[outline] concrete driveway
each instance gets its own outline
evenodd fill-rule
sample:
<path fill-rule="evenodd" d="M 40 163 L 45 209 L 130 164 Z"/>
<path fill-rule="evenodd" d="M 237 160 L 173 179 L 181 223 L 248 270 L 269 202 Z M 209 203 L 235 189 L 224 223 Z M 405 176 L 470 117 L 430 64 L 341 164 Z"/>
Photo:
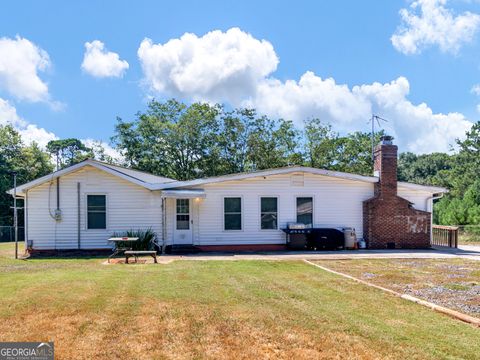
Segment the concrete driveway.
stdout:
<path fill-rule="evenodd" d="M 352 250 L 330 251 L 286 251 L 266 252 L 244 253 L 204 253 L 184 255 L 163 255 L 158 257 L 159 263 L 167 263 L 177 260 L 253 260 L 300 260 L 304 259 L 315 260 L 325 260 L 329 259 L 333 260 L 356 259 L 403 259 L 423 259 L 462 258 L 469 259 L 480 260 L 480 246 L 459 246 L 459 249 L 438 247 L 432 249 L 418 250 Z"/>

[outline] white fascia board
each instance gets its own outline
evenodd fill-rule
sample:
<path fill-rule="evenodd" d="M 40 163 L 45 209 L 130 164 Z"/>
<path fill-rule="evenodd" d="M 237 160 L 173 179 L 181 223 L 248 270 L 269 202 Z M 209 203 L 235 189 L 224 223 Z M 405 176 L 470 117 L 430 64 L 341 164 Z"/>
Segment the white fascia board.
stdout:
<path fill-rule="evenodd" d="M 23 193 L 27 190 L 40 185 L 46 182 L 51 181 L 55 179 L 76 171 L 86 166 L 91 166 L 115 176 L 122 178 L 128 181 L 151 190 L 151 184 L 144 182 L 119 172 L 92 160 L 87 160 L 58 171 L 52 173 L 39 178 L 17 187 L 17 195 L 21 196 L 21 193 Z M 13 188 L 7 191 L 8 194 L 13 195 Z"/>
<path fill-rule="evenodd" d="M 305 167 L 287 167 L 289 168 L 284 168 L 261 171 L 229 175 L 195 180 L 187 181 L 179 181 L 163 184 L 153 184 L 154 190 L 169 189 L 173 188 L 186 187 L 208 184 L 223 182 L 228 181 L 241 180 L 258 177 L 269 176 L 299 172 L 303 172 L 344 179 L 372 183 L 378 182 L 378 178 L 346 173 L 327 170 Z"/>
<path fill-rule="evenodd" d="M 398 187 L 411 190 L 423 191 L 428 192 L 434 194 L 443 193 L 447 193 L 450 191 L 446 188 L 433 186 L 421 185 L 412 183 L 402 182 L 398 182 Z"/>

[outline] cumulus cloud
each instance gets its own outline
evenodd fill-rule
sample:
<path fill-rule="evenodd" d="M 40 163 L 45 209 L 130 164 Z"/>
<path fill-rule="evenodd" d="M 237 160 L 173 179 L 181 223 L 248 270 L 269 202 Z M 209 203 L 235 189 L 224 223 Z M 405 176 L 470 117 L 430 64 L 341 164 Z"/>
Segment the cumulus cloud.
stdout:
<path fill-rule="evenodd" d="M 208 33 L 201 37 L 188 32 L 178 39 L 173 39 L 164 44 L 155 44 L 149 39 L 144 39 L 138 50 L 138 56 L 141 63 L 145 78 L 145 82 L 150 89 L 156 92 L 164 92 L 173 96 L 186 95 L 197 100 L 230 101 L 237 101 L 256 92 L 258 82 L 275 70 L 279 61 L 273 47 L 268 41 L 256 39 L 251 35 L 236 28 L 232 28 L 225 32 L 213 31 Z"/>
<path fill-rule="evenodd" d="M 0 98 L 0 125 L 11 125 L 18 131 L 21 136 L 24 143 L 28 145 L 35 141 L 41 148 L 45 148 L 49 141 L 59 139 L 59 137 L 43 128 L 29 122 L 19 116 L 14 106 L 13 106 L 6 100 Z M 101 141 L 89 138 L 81 140 L 86 146 L 92 148 L 96 158 L 101 158 L 103 153 L 119 163 L 123 162 L 124 158 L 118 151 L 106 143 Z"/>
<path fill-rule="evenodd" d="M 417 0 L 410 5 L 410 9 L 401 9 L 400 14 L 402 21 L 402 25 L 398 27 L 395 33 L 391 38 L 392 45 L 399 51 L 407 55 L 419 53 L 426 47 L 436 45 L 444 52 L 456 53 L 462 45 L 471 41 L 477 31 L 480 24 L 480 15 L 469 12 L 465 12 L 459 15 L 455 16 L 452 10 L 445 8 L 447 0 Z"/>
<path fill-rule="evenodd" d="M 48 142 L 57 138 L 54 133 L 49 132 L 43 128 L 41 128 L 34 124 L 32 124 L 21 118 L 17 113 L 15 108 L 6 100 L 0 98 L 0 125 L 5 125 L 9 124 L 13 126 L 20 134 L 24 142 L 28 144 L 34 142 L 38 143 L 41 147 L 45 147 Z"/>
<path fill-rule="evenodd" d="M 45 71 L 51 64 L 47 52 L 40 48 L 30 41 L 24 38 L 17 36 L 14 40 L 6 37 L 0 38 L 0 89 L 21 100 L 25 100 L 33 102 L 48 102 L 50 98 L 48 86 L 39 76 L 39 72 Z"/>
<path fill-rule="evenodd" d="M 461 113 L 435 114 L 426 103 L 414 104 L 407 99 L 410 89 L 408 80 L 402 77 L 385 84 L 377 83 L 354 86 L 350 90 L 349 86 L 336 84 L 334 78 L 323 79 L 308 71 L 302 76 L 298 82 L 291 80 L 284 82 L 268 79 L 260 83 L 257 96 L 244 102 L 242 106 L 251 106 L 271 116 L 293 119 L 299 122 L 310 117 L 317 117 L 334 125 L 335 129 L 345 132 L 365 130 L 365 125 L 372 113 L 379 114 L 390 121 L 383 125 L 387 132 L 395 137 L 400 148 L 418 153 L 425 153 L 437 151 L 448 151 L 457 138 L 465 137 L 465 132 L 473 125 Z"/>
<path fill-rule="evenodd" d="M 271 44 L 264 40 L 259 40 L 235 27 L 225 32 L 213 31 L 201 37 L 188 33 L 177 39 L 173 39 L 164 44 L 153 44 L 151 40 L 144 40 L 140 46 L 138 53 L 144 71 L 145 81 L 149 86 L 149 90 L 156 95 L 176 96 L 188 100 L 205 100 L 213 102 L 228 102 L 234 106 L 256 107 L 259 113 L 292 120 L 301 126 L 306 119 L 316 117 L 331 124 L 341 132 L 368 131 L 367 122 L 373 112 L 388 119 L 385 130 L 395 137 L 402 150 L 423 153 L 438 151 L 449 151 L 456 138 L 462 138 L 473 124 L 460 113 L 435 113 L 426 103 L 414 104 L 408 99 L 410 84 L 406 78 L 400 77 L 388 83 L 361 84 L 353 87 L 338 83 L 332 78 L 323 78 L 308 70 L 297 80 L 280 81 L 272 75 L 278 64 L 278 58 Z"/>
<path fill-rule="evenodd" d="M 83 61 L 81 65 L 82 70 L 91 75 L 98 78 L 113 77 L 122 77 L 129 66 L 128 62 L 120 59 L 118 54 L 107 50 L 105 47 L 104 43 L 98 40 L 94 40 L 93 42 L 85 42 L 85 52 Z"/>

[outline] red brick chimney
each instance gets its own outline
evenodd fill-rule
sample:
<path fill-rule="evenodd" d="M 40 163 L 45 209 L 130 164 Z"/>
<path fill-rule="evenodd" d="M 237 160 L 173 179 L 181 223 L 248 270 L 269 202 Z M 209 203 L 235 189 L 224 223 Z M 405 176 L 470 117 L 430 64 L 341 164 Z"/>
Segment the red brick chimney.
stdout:
<path fill-rule="evenodd" d="M 430 213 L 415 209 L 409 201 L 397 195 L 397 154 L 398 148 L 392 142 L 392 137 L 384 136 L 374 150 L 374 173 L 380 180 L 374 184 L 374 197 L 363 202 L 363 211 L 364 235 L 368 248 L 425 248 L 430 247 L 430 236 L 431 220 Z"/>
<path fill-rule="evenodd" d="M 381 197 L 385 197 L 393 195 L 397 195 L 397 157 L 398 147 L 392 143 L 392 137 L 388 136 L 383 136 L 380 143 L 375 147 L 374 154 L 374 175 L 379 177 L 379 182 L 375 184 L 375 194 Z"/>

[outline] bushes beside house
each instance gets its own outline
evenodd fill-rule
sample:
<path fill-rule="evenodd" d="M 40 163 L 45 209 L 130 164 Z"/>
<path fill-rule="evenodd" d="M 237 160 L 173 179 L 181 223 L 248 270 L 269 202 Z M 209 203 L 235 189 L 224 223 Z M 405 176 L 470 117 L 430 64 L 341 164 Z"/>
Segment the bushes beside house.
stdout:
<path fill-rule="evenodd" d="M 116 232 L 112 235 L 115 237 L 138 237 L 139 239 L 133 242 L 118 242 L 117 245 L 118 248 L 132 248 L 132 250 L 136 250 L 140 251 L 145 250 L 155 250 L 155 245 L 156 233 L 150 228 L 145 230 L 139 229 L 133 229 L 123 232 Z"/>

